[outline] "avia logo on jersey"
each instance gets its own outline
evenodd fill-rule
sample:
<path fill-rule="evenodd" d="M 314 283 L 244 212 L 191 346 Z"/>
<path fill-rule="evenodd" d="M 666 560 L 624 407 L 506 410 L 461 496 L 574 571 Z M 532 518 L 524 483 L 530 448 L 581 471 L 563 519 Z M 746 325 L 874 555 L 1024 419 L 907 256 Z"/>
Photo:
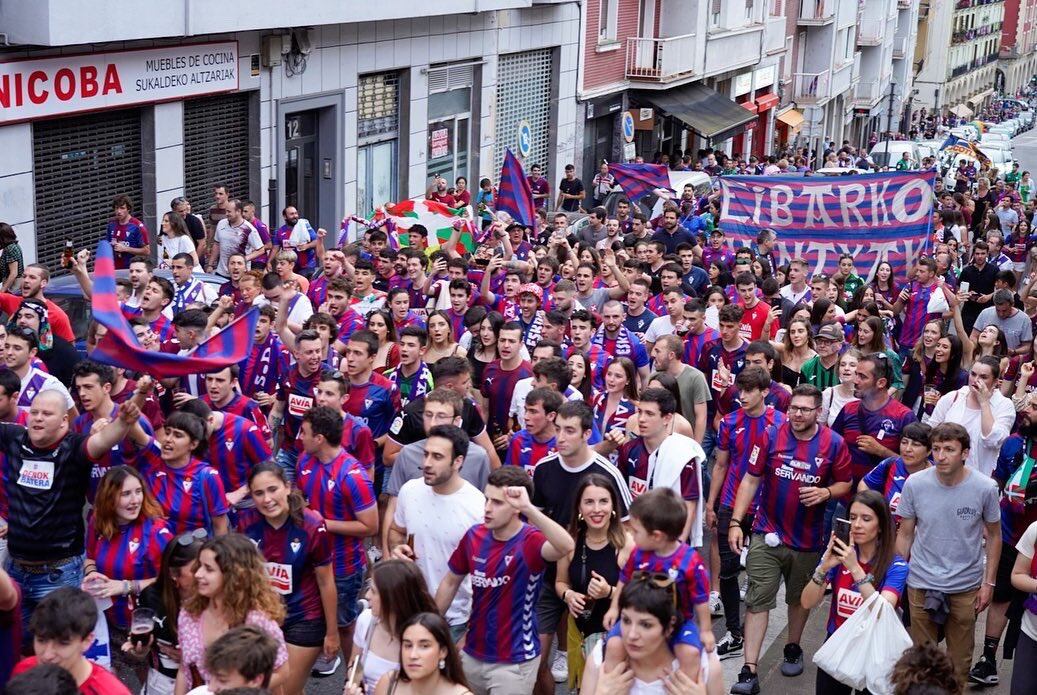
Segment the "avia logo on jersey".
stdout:
<path fill-rule="evenodd" d="M 265 566 L 269 580 L 273 589 L 278 593 L 282 595 L 288 595 L 292 593 L 292 577 L 290 565 L 280 563 L 266 562 Z"/>
<path fill-rule="evenodd" d="M 629 487 L 633 497 L 637 497 L 648 491 L 648 485 L 646 480 L 637 478 L 631 476 L 629 480 Z"/>
<path fill-rule="evenodd" d="M 313 407 L 314 398 L 292 393 L 294 394 L 289 394 L 288 403 L 288 411 L 290 415 L 297 417 L 301 417 Z"/>
<path fill-rule="evenodd" d="M 797 470 L 791 465 L 783 464 L 774 471 L 777 477 L 786 479 L 790 481 L 812 486 L 815 485 L 821 481 L 821 476 Z"/>
<path fill-rule="evenodd" d="M 473 588 L 498 588 L 507 585 L 511 579 L 511 575 L 506 575 L 498 577 L 487 577 L 483 571 L 476 570 L 471 576 Z"/>
<path fill-rule="evenodd" d="M 837 615 L 843 618 L 850 618 L 862 604 L 864 599 L 860 593 L 847 589 L 840 589 L 838 593 L 837 606 Z"/>

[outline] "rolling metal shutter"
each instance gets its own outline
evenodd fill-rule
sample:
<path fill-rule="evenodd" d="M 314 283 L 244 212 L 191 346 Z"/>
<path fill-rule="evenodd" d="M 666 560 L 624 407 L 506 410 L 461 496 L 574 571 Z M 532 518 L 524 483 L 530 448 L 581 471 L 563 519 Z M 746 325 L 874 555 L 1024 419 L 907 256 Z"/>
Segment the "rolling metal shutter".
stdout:
<path fill-rule="evenodd" d="M 250 187 L 249 172 L 249 112 L 250 94 L 246 92 L 184 101 L 184 163 L 185 193 L 195 212 L 204 213 L 212 203 L 214 184 L 226 185 L 231 198 L 248 199 Z"/>
<path fill-rule="evenodd" d="M 516 54 L 500 55 L 498 66 L 496 128 L 494 154 L 494 179 L 498 177 L 504 159 L 505 149 L 510 148 L 517 156 L 517 138 L 520 121 L 524 120 L 529 123 L 532 134 L 532 147 L 529 155 L 523 163 L 526 169 L 534 163 L 540 165 L 546 173 L 549 165 L 549 134 L 551 110 L 552 49 L 543 49 Z"/>
<path fill-rule="evenodd" d="M 55 272 L 60 271 L 60 258 L 66 239 L 73 239 L 79 248 L 94 248 L 97 241 L 103 237 L 112 212 L 112 198 L 119 193 L 129 196 L 135 207 L 134 214 L 140 218 L 143 197 L 142 178 L 140 111 L 133 109 L 115 111 L 37 122 L 33 124 L 34 181 L 36 213 L 36 254 L 38 262 L 46 264 Z"/>

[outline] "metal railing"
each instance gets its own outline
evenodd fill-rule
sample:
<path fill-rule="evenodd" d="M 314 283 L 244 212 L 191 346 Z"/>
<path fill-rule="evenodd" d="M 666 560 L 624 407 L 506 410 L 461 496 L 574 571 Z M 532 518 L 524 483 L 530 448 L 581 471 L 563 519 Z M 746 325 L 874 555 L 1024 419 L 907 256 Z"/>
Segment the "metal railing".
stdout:
<path fill-rule="evenodd" d="M 830 71 L 826 70 L 819 73 L 794 73 L 794 100 L 803 102 L 817 102 L 826 99 L 830 96 Z"/>
<path fill-rule="evenodd" d="M 883 30 L 885 25 L 885 21 L 870 19 L 865 19 L 860 21 L 858 30 L 857 43 L 860 45 L 867 45 L 872 46 L 882 44 Z"/>
<path fill-rule="evenodd" d="M 695 33 L 666 38 L 632 37 L 627 38 L 627 46 L 625 74 L 627 78 L 663 82 L 691 74 L 693 70 L 695 55 Z"/>
<path fill-rule="evenodd" d="M 880 81 L 871 80 L 869 81 L 861 81 L 855 86 L 853 96 L 855 102 L 866 103 L 869 107 L 876 102 L 880 97 Z"/>
<path fill-rule="evenodd" d="M 834 19 L 837 0 L 803 0 L 801 4 L 800 18 L 801 21 L 820 24 Z"/>

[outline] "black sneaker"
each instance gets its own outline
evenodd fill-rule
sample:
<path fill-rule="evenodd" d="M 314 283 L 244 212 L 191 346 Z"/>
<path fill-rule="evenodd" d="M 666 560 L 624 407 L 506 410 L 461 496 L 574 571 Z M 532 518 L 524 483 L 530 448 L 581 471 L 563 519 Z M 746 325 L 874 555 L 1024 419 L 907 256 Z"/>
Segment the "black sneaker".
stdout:
<path fill-rule="evenodd" d="M 987 687 L 995 686 L 999 684 L 999 678 L 997 674 L 996 664 L 988 660 L 983 656 L 969 672 L 969 683 Z"/>
<path fill-rule="evenodd" d="M 757 673 L 750 671 L 749 666 L 743 666 L 738 675 L 738 682 L 732 686 L 730 691 L 732 695 L 757 695 L 760 691 L 759 679 Z"/>
<path fill-rule="evenodd" d="M 716 651 L 720 660 L 724 660 L 743 655 L 744 641 L 742 635 L 734 635 L 729 630 L 716 644 Z"/>
<path fill-rule="evenodd" d="M 782 675 L 789 677 L 793 677 L 801 675 L 804 669 L 803 664 L 803 652 L 800 646 L 795 643 L 787 643 L 784 648 L 784 660 L 780 668 Z"/>

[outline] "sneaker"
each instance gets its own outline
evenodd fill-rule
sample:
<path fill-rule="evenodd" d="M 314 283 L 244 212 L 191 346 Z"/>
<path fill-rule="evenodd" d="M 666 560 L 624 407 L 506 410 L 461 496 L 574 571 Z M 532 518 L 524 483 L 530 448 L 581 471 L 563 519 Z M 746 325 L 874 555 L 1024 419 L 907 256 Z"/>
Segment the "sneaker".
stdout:
<path fill-rule="evenodd" d="M 556 649 L 553 658 L 550 670 L 554 681 L 557 683 L 565 682 L 568 678 L 568 665 L 566 652 L 561 651 Z"/>
<path fill-rule="evenodd" d="M 744 638 L 740 635 L 733 635 L 729 630 L 716 644 L 716 651 L 718 656 L 721 661 L 742 655 L 744 646 Z"/>
<path fill-rule="evenodd" d="M 744 602 L 747 591 L 748 585 L 748 579 L 749 578 L 745 577 L 740 585 L 740 597 Z"/>
<path fill-rule="evenodd" d="M 748 666 L 743 666 L 738 675 L 738 682 L 732 686 L 730 692 L 734 695 L 758 695 L 760 688 L 758 675 L 750 670 Z"/>
<path fill-rule="evenodd" d="M 803 664 L 803 652 L 800 646 L 794 643 L 787 643 L 784 648 L 784 659 L 781 665 L 781 674 L 788 677 L 793 677 L 801 675 L 804 669 Z"/>
<path fill-rule="evenodd" d="M 327 659 L 322 653 L 314 664 L 311 674 L 316 677 L 325 677 L 333 675 L 337 670 L 341 663 L 341 658 L 338 654 L 332 659 Z"/>
<path fill-rule="evenodd" d="M 711 591 L 709 597 L 709 605 L 712 618 L 713 617 L 718 617 L 724 615 L 724 608 L 718 591 Z"/>
<path fill-rule="evenodd" d="M 969 672 L 969 682 L 978 685 L 986 687 L 995 686 L 999 684 L 999 678 L 997 674 L 996 664 L 988 660 L 983 656 Z"/>

